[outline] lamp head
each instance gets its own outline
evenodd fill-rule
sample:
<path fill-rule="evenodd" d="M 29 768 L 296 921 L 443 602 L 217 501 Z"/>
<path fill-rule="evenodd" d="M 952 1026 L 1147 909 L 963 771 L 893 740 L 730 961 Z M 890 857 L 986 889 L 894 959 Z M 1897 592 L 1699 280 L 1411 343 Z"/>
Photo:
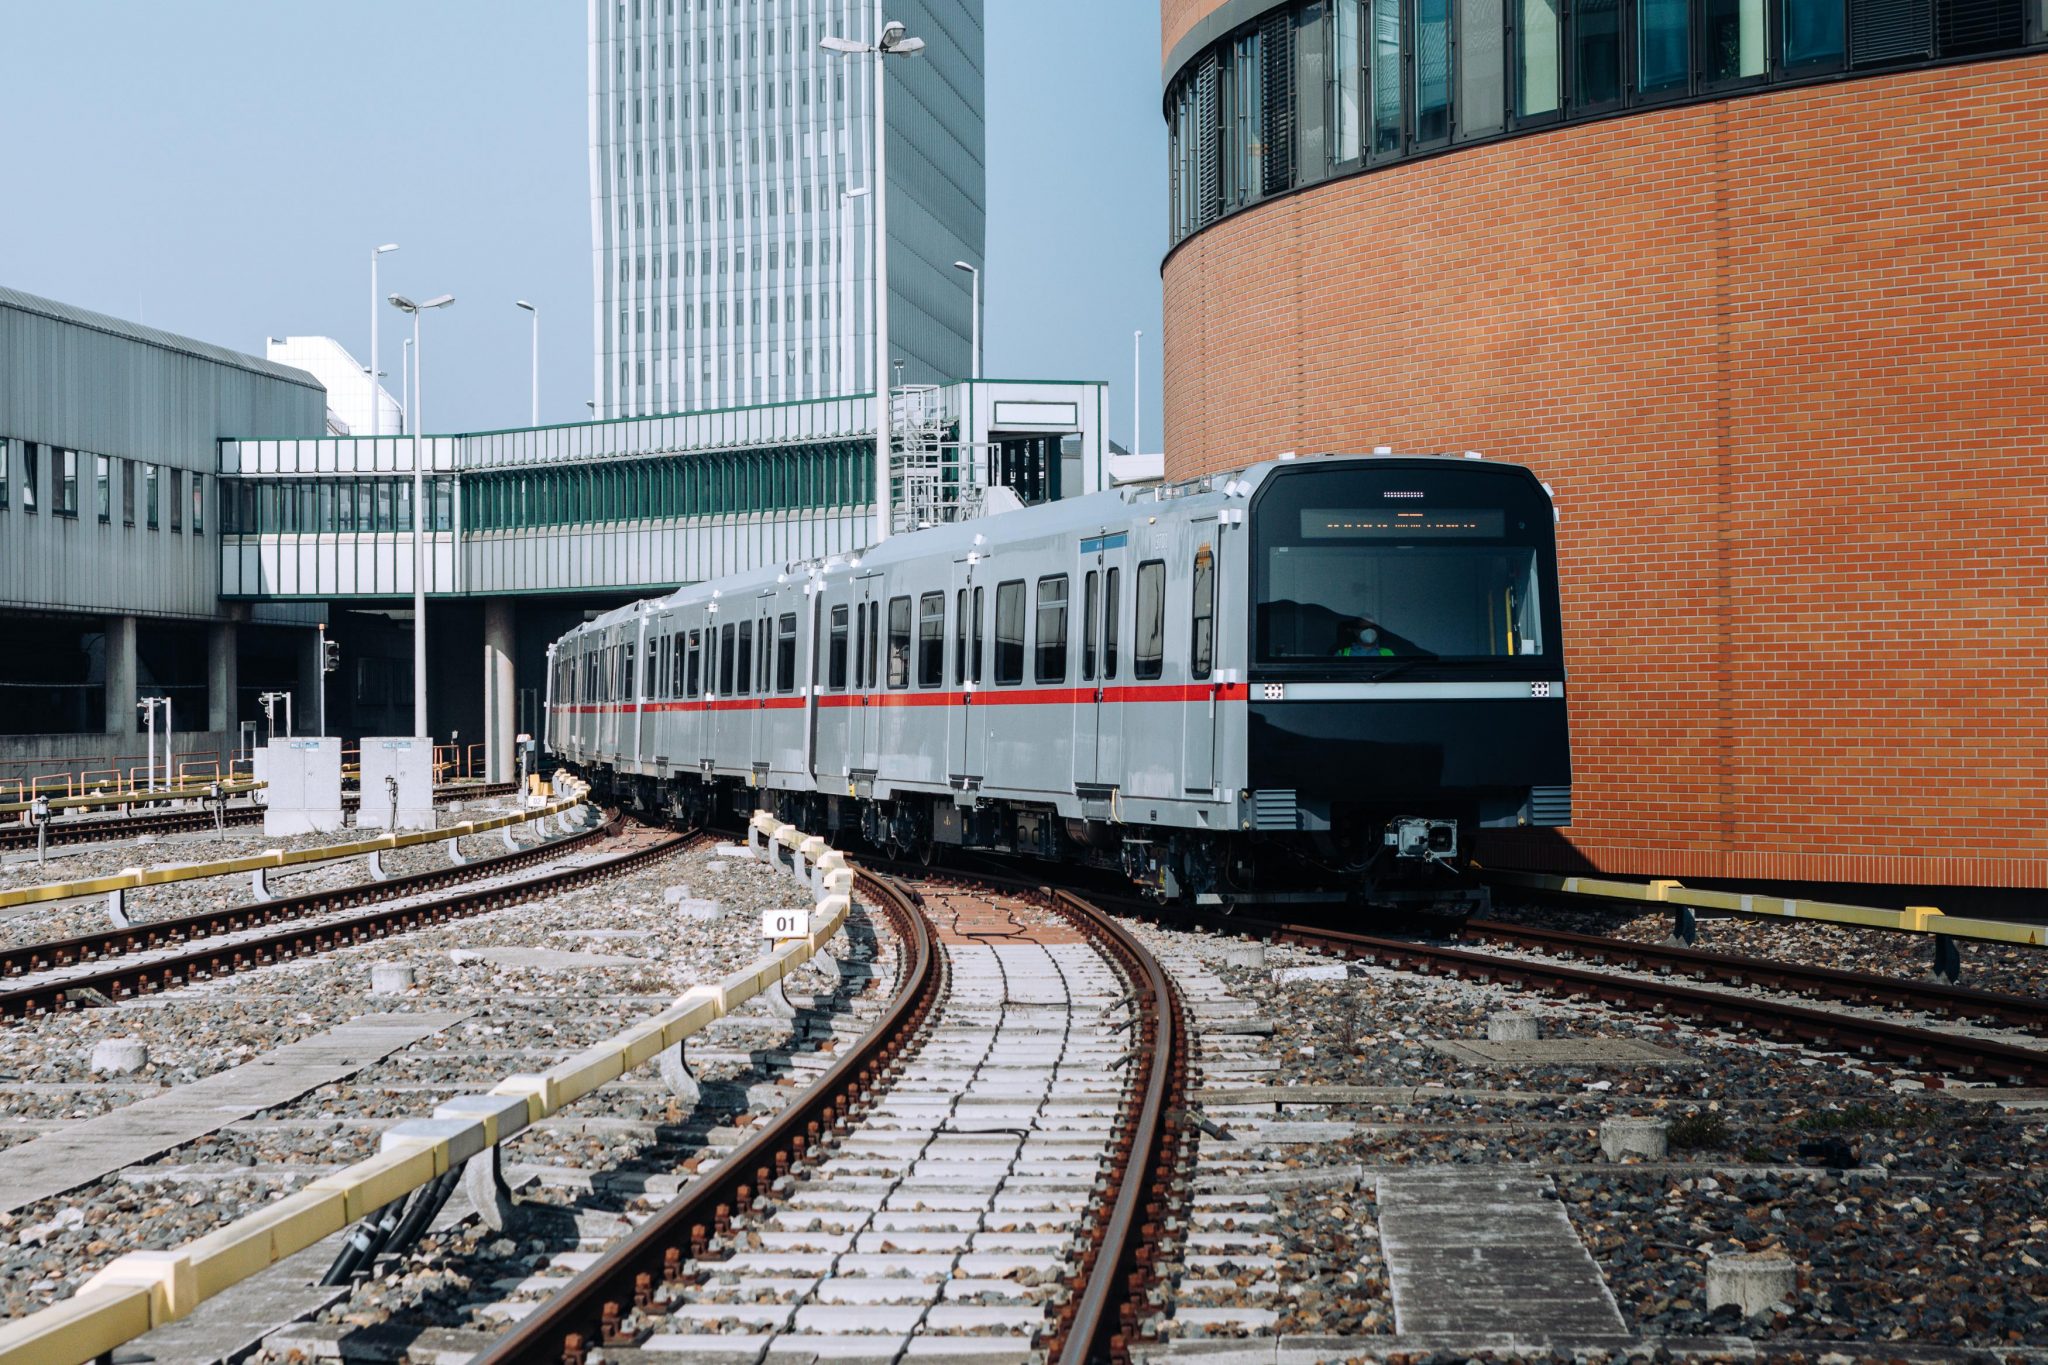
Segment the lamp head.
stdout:
<path fill-rule="evenodd" d="M 418 305 L 407 297 L 397 293 L 393 293 L 388 296 L 389 303 L 403 312 L 415 314 L 418 310 Z"/>
<path fill-rule="evenodd" d="M 536 306 L 525 300 L 515 300 L 517 308 L 531 312 L 537 312 Z"/>
<path fill-rule="evenodd" d="M 971 274 L 978 274 L 978 269 L 973 265 L 965 261 L 957 260 L 952 263 L 954 268 Z"/>
<path fill-rule="evenodd" d="M 419 306 L 422 311 L 450 306 L 456 299 L 452 294 L 444 294 L 423 302 Z"/>
<path fill-rule="evenodd" d="M 819 40 L 820 49 L 841 54 L 855 54 L 867 52 L 871 49 L 865 44 L 833 35 L 826 35 Z"/>
<path fill-rule="evenodd" d="M 399 249 L 398 244 L 394 243 L 387 243 L 376 247 L 373 254 L 381 254 L 393 251 Z"/>

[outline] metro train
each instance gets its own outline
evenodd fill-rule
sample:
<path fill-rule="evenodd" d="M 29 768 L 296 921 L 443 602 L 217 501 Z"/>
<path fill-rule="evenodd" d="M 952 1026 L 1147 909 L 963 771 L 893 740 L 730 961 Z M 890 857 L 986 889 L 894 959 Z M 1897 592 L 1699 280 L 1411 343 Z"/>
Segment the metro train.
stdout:
<path fill-rule="evenodd" d="M 1097 493 L 899 535 L 862 551 L 692 585 L 597 616 L 550 647 L 547 748 L 604 794 L 661 817 L 697 822 L 765 806 L 804 829 L 927 861 L 953 850 L 976 850 L 1116 868 L 1157 898 L 1212 905 L 1311 900 L 1461 913 L 1485 904 L 1469 870 L 1477 830 L 1568 824 L 1571 780 L 1553 506 L 1547 487 L 1524 467 L 1476 456 L 1289 456 L 1171 485 Z"/>

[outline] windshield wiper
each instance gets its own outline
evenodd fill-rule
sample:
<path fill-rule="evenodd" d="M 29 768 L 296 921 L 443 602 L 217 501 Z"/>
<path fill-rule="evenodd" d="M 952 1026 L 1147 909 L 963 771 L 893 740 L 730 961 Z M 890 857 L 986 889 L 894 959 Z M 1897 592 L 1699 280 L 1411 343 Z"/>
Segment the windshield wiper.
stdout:
<path fill-rule="evenodd" d="M 1369 675 L 1365 681 L 1376 682 L 1384 680 L 1409 669 L 1420 663 L 1439 661 L 1441 656 L 1433 653 L 1421 653 L 1403 657 Z"/>

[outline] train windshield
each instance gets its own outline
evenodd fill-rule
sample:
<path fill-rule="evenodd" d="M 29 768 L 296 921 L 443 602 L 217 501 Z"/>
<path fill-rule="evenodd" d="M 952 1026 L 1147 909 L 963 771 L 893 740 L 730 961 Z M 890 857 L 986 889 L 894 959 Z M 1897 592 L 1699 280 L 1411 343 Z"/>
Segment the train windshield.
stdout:
<path fill-rule="evenodd" d="M 1552 647 L 1544 623 L 1549 509 L 1530 505 L 1529 485 L 1521 479 L 1387 469 L 1360 470 L 1354 465 L 1276 477 L 1260 501 L 1256 542 L 1256 658 L 1263 663 L 1309 663 L 1373 673 L 1405 660 L 1413 662 L 1539 659 Z"/>

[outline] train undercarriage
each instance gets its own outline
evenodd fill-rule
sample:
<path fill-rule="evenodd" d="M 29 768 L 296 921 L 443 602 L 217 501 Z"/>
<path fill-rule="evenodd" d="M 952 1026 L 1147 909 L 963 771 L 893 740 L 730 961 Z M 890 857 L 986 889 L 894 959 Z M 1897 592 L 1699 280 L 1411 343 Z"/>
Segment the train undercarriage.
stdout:
<path fill-rule="evenodd" d="M 758 807 L 838 845 L 855 840 L 885 855 L 930 866 L 954 856 L 976 854 L 1054 862 L 1117 874 L 1158 903 L 1224 907 L 1319 905 L 1457 921 L 1488 909 L 1488 893 L 1471 874 L 1471 824 L 1452 816 L 1403 814 L 1359 809 L 1324 831 L 1306 833 L 1208 832 L 1066 817 L 1049 807 L 984 798 L 966 807 L 948 797 L 909 793 L 882 800 L 757 788 L 738 778 L 686 775 L 665 779 L 598 768 L 582 773 L 601 797 L 624 804 L 645 817 L 681 825 L 741 823 Z"/>

